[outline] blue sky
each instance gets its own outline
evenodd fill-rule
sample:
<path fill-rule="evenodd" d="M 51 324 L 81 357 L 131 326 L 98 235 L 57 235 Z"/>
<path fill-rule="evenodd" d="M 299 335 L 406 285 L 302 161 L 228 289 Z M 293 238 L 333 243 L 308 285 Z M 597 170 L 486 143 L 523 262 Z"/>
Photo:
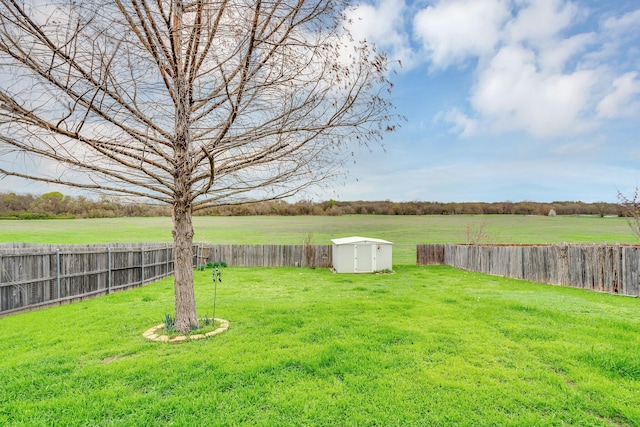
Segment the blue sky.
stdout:
<path fill-rule="evenodd" d="M 370 0 L 348 11 L 352 34 L 359 39 L 366 38 L 403 66 L 395 65 L 393 97 L 397 113 L 408 118 L 395 133 L 385 134 L 384 149 L 356 150 L 347 180 L 329 183 L 327 189 L 300 196 L 311 199 L 421 201 L 550 201 L 571 200 L 616 202 L 618 191 L 629 195 L 640 182 L 640 0 Z M 7 178 L 0 181 L 0 191 L 39 193 L 55 190 L 74 195 L 73 189 L 45 187 Z"/>
<path fill-rule="evenodd" d="M 384 150 L 357 151 L 350 179 L 315 198 L 333 197 L 340 200 L 447 201 L 540 201 L 579 200 L 587 202 L 616 201 L 618 191 L 629 194 L 640 181 L 640 1 L 488 0 L 444 0 L 434 1 L 380 0 L 359 6 L 349 14 L 353 21 L 351 31 L 358 37 L 365 37 L 403 64 L 393 76 L 396 111 L 408 119 L 397 132 L 385 135 Z"/>

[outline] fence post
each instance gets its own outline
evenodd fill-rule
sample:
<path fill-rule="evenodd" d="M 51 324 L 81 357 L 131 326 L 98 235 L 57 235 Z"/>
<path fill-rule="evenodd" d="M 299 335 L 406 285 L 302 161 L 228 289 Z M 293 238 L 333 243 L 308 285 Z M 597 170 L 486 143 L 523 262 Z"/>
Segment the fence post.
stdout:
<path fill-rule="evenodd" d="M 166 247 L 166 261 L 165 276 L 169 276 L 170 272 L 170 255 L 169 244 L 167 244 Z"/>
<path fill-rule="evenodd" d="M 111 289 L 112 285 L 112 257 L 111 248 L 109 247 L 107 248 L 108 258 L 108 283 L 107 294 L 110 294 Z"/>
<path fill-rule="evenodd" d="M 61 300 L 61 287 L 60 262 L 60 250 L 56 248 L 56 272 L 57 292 L 57 298 Z"/>
<path fill-rule="evenodd" d="M 627 279 L 626 262 L 626 247 L 622 246 L 621 247 L 621 271 L 619 276 L 620 288 L 621 289 L 623 294 L 627 295 L 627 282 L 626 277 Z"/>
<path fill-rule="evenodd" d="M 144 270 L 145 266 L 144 261 L 144 246 L 142 246 L 141 249 L 141 286 L 144 285 Z"/>

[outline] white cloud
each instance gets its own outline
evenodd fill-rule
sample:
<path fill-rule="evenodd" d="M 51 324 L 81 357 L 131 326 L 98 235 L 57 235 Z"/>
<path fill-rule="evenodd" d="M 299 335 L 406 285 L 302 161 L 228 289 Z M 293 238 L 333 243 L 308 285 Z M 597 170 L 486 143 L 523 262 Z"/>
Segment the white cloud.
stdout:
<path fill-rule="evenodd" d="M 477 70 L 477 81 L 471 95 L 471 105 L 485 120 L 491 130 L 498 133 L 523 129 L 536 137 L 552 137 L 579 133 L 593 128 L 595 121 L 587 119 L 589 107 L 593 104 L 592 97 L 598 81 L 598 71 L 591 69 L 579 69 L 568 67 L 569 61 L 593 42 L 594 35 L 589 33 L 579 34 L 562 39 L 561 33 L 569 27 L 578 15 L 577 5 L 559 0 L 521 1 L 522 7 L 506 25 L 503 40 L 504 44 L 484 67 Z"/>
<path fill-rule="evenodd" d="M 497 132 L 502 132 L 523 129 L 535 136 L 549 137 L 570 133 L 577 133 L 590 129 L 593 123 L 584 120 L 583 115 L 588 105 L 592 88 L 597 80 L 597 76 L 593 71 L 587 70 L 576 71 L 570 74 L 548 73 L 538 67 L 536 54 L 531 50 L 516 46 L 508 46 L 501 49 L 486 68 L 480 71 L 478 81 L 471 97 L 471 104 L 488 123 L 491 129 Z"/>
<path fill-rule="evenodd" d="M 601 153 L 601 151 L 605 148 L 606 138 L 602 137 L 596 137 L 593 141 L 585 140 L 579 140 L 560 144 L 551 150 L 552 154 L 556 157 L 572 158 L 573 159 L 580 157 L 581 158 L 593 158 Z"/>
<path fill-rule="evenodd" d="M 571 59 L 585 51 L 589 45 L 595 43 L 596 37 L 595 33 L 583 33 L 565 39 L 553 40 L 546 45 L 540 48 L 538 52 L 540 67 L 547 72 L 558 73 L 562 73 Z"/>
<path fill-rule="evenodd" d="M 417 13 L 414 19 L 414 32 L 421 41 L 433 65 L 438 68 L 446 68 L 452 65 L 462 63 L 470 57 L 477 57 L 489 54 L 493 51 L 500 38 L 500 30 L 503 23 L 510 16 L 507 0 L 444 0 L 433 6 L 429 6 Z"/>
<path fill-rule="evenodd" d="M 457 108 L 453 108 L 445 112 L 441 112 L 436 115 L 435 120 L 436 122 L 441 121 L 451 123 L 453 126 L 452 132 L 457 133 L 464 137 L 469 137 L 479 133 L 480 124 L 477 120 L 470 117 L 465 114 Z"/>
<path fill-rule="evenodd" d="M 591 51 L 585 54 L 583 59 L 587 62 L 594 66 L 601 64 L 606 64 L 611 68 L 627 71 L 640 69 L 640 47 L 637 42 L 640 37 L 640 9 L 624 14 L 619 17 L 611 17 L 601 20 L 598 30 L 598 40 L 600 44 L 599 48 Z"/>
<path fill-rule="evenodd" d="M 545 44 L 548 40 L 556 37 L 572 23 L 578 14 L 578 9 L 577 5 L 571 2 L 565 2 L 562 0 L 521 0 L 517 2 L 521 7 L 516 17 L 510 21 L 505 27 L 505 32 L 503 35 L 507 42 L 512 43 L 530 42 L 535 45 L 539 43 Z"/>
<path fill-rule="evenodd" d="M 603 118 L 626 117 L 640 117 L 640 82 L 637 72 L 628 72 L 613 81 L 611 92 L 604 97 L 597 105 L 597 110 L 598 116 Z"/>
<path fill-rule="evenodd" d="M 463 136 L 470 136 L 488 130 L 496 134 L 523 130 L 534 136 L 549 138 L 574 135 L 589 131 L 600 125 L 602 119 L 640 115 L 640 84 L 637 73 L 618 71 L 600 55 L 593 54 L 598 50 L 607 51 L 606 56 L 611 58 L 612 54 L 631 56 L 635 43 L 623 50 L 625 44 L 622 40 L 630 32 L 637 34 L 640 23 L 640 10 L 604 20 L 599 28 L 576 32 L 577 24 L 581 24 L 589 11 L 575 2 L 559 0 L 441 0 L 417 13 L 414 23 L 414 30 L 432 67 L 441 70 L 476 61 L 468 105 L 441 112 L 436 119 L 452 123 L 452 130 Z"/>
<path fill-rule="evenodd" d="M 640 9 L 633 11 L 625 14 L 619 18 L 615 17 L 610 17 L 605 20 L 602 25 L 603 30 L 610 32 L 612 31 L 618 33 L 625 33 L 629 31 L 634 32 L 638 32 L 638 28 L 640 25 Z"/>
<path fill-rule="evenodd" d="M 355 40 L 366 40 L 372 42 L 380 49 L 386 52 L 391 60 L 399 60 L 406 67 L 410 67 L 413 62 L 413 52 L 410 47 L 408 34 L 404 29 L 404 13 L 406 8 L 404 0 L 381 0 L 377 5 L 364 4 L 358 5 L 348 10 L 345 14 L 348 28 Z"/>

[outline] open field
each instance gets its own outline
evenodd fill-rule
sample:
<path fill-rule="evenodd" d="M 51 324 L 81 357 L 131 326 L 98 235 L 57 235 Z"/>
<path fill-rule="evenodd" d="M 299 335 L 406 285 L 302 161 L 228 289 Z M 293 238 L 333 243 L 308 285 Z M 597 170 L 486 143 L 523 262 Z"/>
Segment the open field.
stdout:
<path fill-rule="evenodd" d="M 33 426 L 64 425 L 103 425 L 322 426 L 577 425 L 606 426 L 639 425 L 640 419 L 640 300 L 474 274 L 445 267 L 402 266 L 390 275 L 335 275 L 326 270 L 225 268 L 218 294 L 216 316 L 231 320 L 230 330 L 212 339 L 177 345 L 147 342 L 140 336 L 144 330 L 159 323 L 165 312 L 172 311 L 172 279 L 133 290 L 70 305 L 0 318 L 0 425 Z M 196 273 L 196 289 L 200 315 L 211 314 L 213 306 L 211 270 Z"/>
<path fill-rule="evenodd" d="M 302 244 L 307 233 L 313 233 L 315 244 L 330 244 L 330 239 L 355 235 L 385 239 L 394 243 L 394 264 L 415 264 L 415 245 L 422 243 L 468 243 L 467 231 L 484 230 L 485 238 L 480 243 L 638 243 L 632 234 L 625 218 L 614 217 L 562 216 L 554 217 L 503 215 L 470 216 L 466 215 L 438 216 L 392 216 L 354 215 L 333 217 L 315 216 L 271 217 L 260 216 L 250 217 L 194 217 L 195 241 L 225 244 Z M 171 242 L 171 219 L 165 217 L 144 218 L 8 221 L 0 221 L 0 242 L 25 242 L 40 243 L 85 244 L 119 242 Z"/>

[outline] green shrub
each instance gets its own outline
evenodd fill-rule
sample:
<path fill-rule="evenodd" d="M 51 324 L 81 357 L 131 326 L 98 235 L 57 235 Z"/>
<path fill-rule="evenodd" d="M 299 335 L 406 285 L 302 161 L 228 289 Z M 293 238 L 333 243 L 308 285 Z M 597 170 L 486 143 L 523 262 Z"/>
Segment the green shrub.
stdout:
<path fill-rule="evenodd" d="M 56 217 L 46 213 L 25 212 L 18 215 L 18 219 L 25 220 L 33 220 L 48 219 L 52 219 Z"/>

